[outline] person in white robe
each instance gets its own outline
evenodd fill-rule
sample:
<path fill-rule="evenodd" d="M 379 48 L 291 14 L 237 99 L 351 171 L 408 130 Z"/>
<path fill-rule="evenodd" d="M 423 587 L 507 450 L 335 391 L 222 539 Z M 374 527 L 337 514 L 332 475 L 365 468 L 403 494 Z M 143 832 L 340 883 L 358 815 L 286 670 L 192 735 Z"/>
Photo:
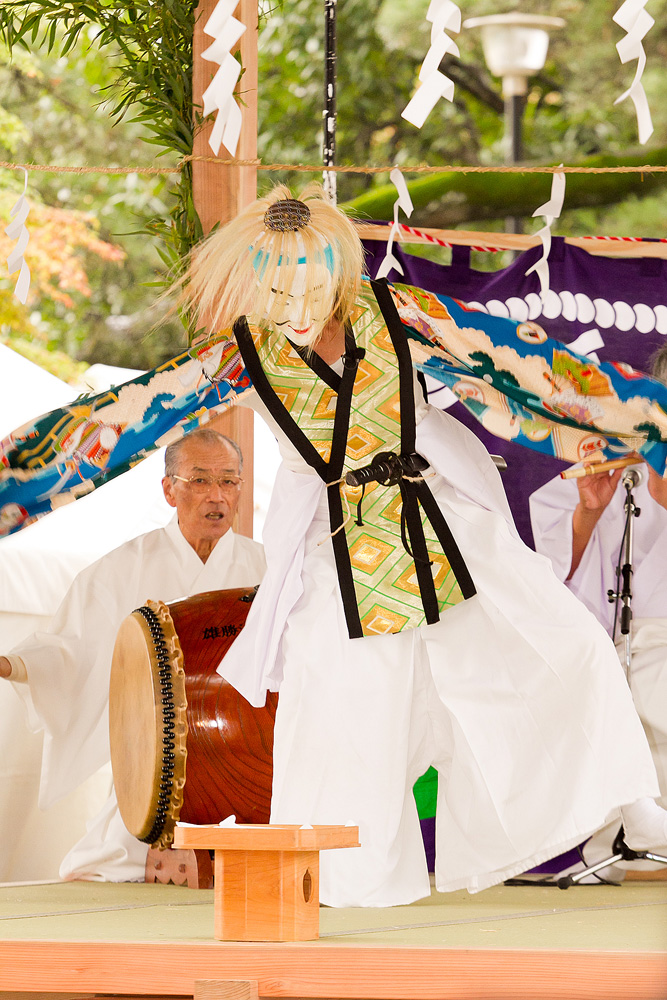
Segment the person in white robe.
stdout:
<path fill-rule="evenodd" d="M 533 493 L 530 499 L 531 521 L 536 549 L 549 558 L 558 577 L 597 619 L 615 641 L 619 658 L 625 669 L 626 643 L 620 632 L 620 612 L 607 596 L 609 591 L 618 592 L 617 570 L 624 531 L 626 490 L 620 485 L 621 469 L 613 473 L 602 473 L 574 480 L 557 477 Z M 640 513 L 633 525 L 632 620 L 630 638 L 630 670 L 628 680 L 634 703 L 649 742 L 660 785 L 659 802 L 667 808 L 667 564 L 667 492 L 664 481 L 643 463 L 636 468 L 642 478 L 632 492 Z M 588 865 L 610 856 L 618 827 L 616 822 L 598 831 L 585 846 L 583 854 Z M 618 865 L 599 874 L 603 877 L 621 878 L 625 867 L 649 868 L 649 864 L 643 862 Z M 593 524 L 589 537 L 583 540 L 575 525 L 579 524 L 582 511 Z"/>
<path fill-rule="evenodd" d="M 242 457 L 236 444 L 212 429 L 197 430 L 171 445 L 165 453 L 164 495 L 177 514 L 166 527 L 147 533 L 125 543 L 82 571 L 75 579 L 47 632 L 37 632 L 0 660 L 0 676 L 10 678 L 26 703 L 32 727 L 45 731 L 39 806 L 46 808 L 70 792 L 110 760 L 108 724 L 108 695 L 111 660 L 116 634 L 123 619 L 149 599 L 170 602 L 205 591 L 258 585 L 266 567 L 260 543 L 236 534 L 231 527 L 240 498 Z M 143 880 L 148 846 L 133 838 L 123 825 L 113 793 L 84 836 L 69 850 L 60 867 L 61 878 L 118 881 Z"/>
<path fill-rule="evenodd" d="M 596 618 L 615 642 L 619 657 L 625 668 L 626 642 L 620 631 L 620 612 L 615 601 L 610 601 L 607 593 L 619 591 L 617 569 L 622 552 L 627 491 L 622 484 L 624 469 L 576 478 L 555 478 L 533 493 L 528 501 L 536 550 L 549 558 L 557 576 Z M 645 462 L 634 466 L 640 481 L 631 489 L 640 514 L 633 519 L 632 588 L 629 686 L 650 745 L 660 785 L 659 803 L 667 807 L 667 562 L 667 483 Z M 586 862 L 591 864 L 608 857 L 619 826 L 614 824 L 598 832 L 585 847 Z M 661 348 L 651 361 L 652 376 L 667 382 L 667 349 Z M 610 870 L 613 877 L 622 877 L 623 865 Z"/>
<path fill-rule="evenodd" d="M 186 304 L 213 318 L 215 329 L 232 329 L 260 399 L 254 406 L 265 415 L 270 404 L 283 457 L 264 530 L 268 570 L 245 627 L 218 670 L 253 704 L 263 705 L 267 690 L 280 690 L 275 729 L 272 823 L 359 824 L 361 848 L 322 852 L 320 874 L 320 901 L 332 906 L 384 906 L 408 903 L 429 894 L 429 880 L 412 789 L 415 780 L 432 763 L 439 771 L 435 884 L 439 890 L 484 889 L 573 846 L 621 809 L 634 847 L 667 841 L 667 814 L 651 799 L 659 792 L 651 755 L 614 650 L 602 628 L 556 578 L 547 560 L 525 547 L 514 528 L 497 472 L 481 442 L 449 415 L 426 405 L 415 390 L 416 451 L 429 465 L 422 473 L 474 579 L 477 594 L 445 610 L 438 622 L 395 630 L 386 623 L 370 635 L 350 637 L 349 601 L 344 605 L 334 549 L 336 526 L 327 498 L 338 494 L 342 464 L 315 471 L 329 441 L 322 439 L 342 404 L 334 389 L 371 349 L 391 352 L 387 327 L 361 278 L 361 254 L 344 259 L 357 237 L 341 214 L 311 191 L 297 202 L 279 187 L 208 239 L 193 259 L 183 294 Z M 367 426 L 382 434 L 369 377 L 382 371 L 374 358 L 354 387 L 358 434 L 346 453 L 353 456 Z M 366 512 L 362 527 L 376 530 Z"/>
<path fill-rule="evenodd" d="M 624 531 L 626 490 L 620 485 L 623 469 L 573 479 L 554 478 L 534 492 L 529 499 L 531 522 L 536 550 L 549 558 L 557 576 L 593 614 L 611 637 L 614 631 L 615 603 L 608 599 L 608 590 L 617 591 L 616 574 Z M 632 630 L 632 651 L 646 648 L 656 640 L 667 648 L 667 631 L 660 640 L 656 630 L 667 623 L 667 500 L 663 481 L 643 462 L 631 467 L 640 473 L 640 483 L 631 490 L 641 513 L 633 521 Z M 584 545 L 577 538 L 576 521 L 583 510 L 595 522 Z M 620 642 L 620 622 L 616 622 L 616 639 Z M 667 712 L 663 706 L 663 726 L 667 726 Z M 580 554 L 574 566 L 572 557 L 578 549 Z M 638 668 L 634 662 L 633 683 Z M 648 638 L 649 629 L 653 631 L 653 639 Z"/>
<path fill-rule="evenodd" d="M 621 661 L 625 663 L 625 639 L 620 632 L 620 612 L 607 593 L 619 591 L 617 571 L 623 543 L 627 492 L 622 484 L 624 469 L 567 480 L 557 477 L 535 492 L 530 499 L 530 511 L 536 549 L 550 558 L 556 574 L 600 622 L 616 643 Z M 631 627 L 630 640 L 631 666 L 629 681 L 636 707 L 644 725 L 658 774 L 663 805 L 667 805 L 667 562 L 667 483 L 647 463 L 641 462 L 635 468 L 640 480 L 631 490 L 640 513 L 633 518 Z M 667 384 L 667 348 L 662 347 L 651 359 L 652 376 Z"/>

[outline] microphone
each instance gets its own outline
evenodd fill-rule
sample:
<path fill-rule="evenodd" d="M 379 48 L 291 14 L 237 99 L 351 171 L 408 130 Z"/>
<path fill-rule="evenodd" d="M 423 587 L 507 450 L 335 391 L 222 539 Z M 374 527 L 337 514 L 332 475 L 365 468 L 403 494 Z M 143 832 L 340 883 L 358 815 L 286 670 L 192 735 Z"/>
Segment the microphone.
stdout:
<path fill-rule="evenodd" d="M 626 469 L 622 477 L 622 483 L 626 490 L 631 490 L 638 487 L 643 482 L 646 474 L 642 468 L 636 468 L 632 467 Z"/>

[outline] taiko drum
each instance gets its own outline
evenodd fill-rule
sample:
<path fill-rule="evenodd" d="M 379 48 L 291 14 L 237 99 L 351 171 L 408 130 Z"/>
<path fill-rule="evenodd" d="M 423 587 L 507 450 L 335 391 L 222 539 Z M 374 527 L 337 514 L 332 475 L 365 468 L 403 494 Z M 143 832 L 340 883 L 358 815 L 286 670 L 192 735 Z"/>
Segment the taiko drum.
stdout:
<path fill-rule="evenodd" d="M 243 627 L 256 590 L 246 588 L 204 593 L 171 604 L 149 601 L 122 621 L 113 652 L 110 686 L 110 734 L 112 771 L 120 811 L 127 829 L 137 838 L 159 848 L 170 846 L 176 821 L 200 824 L 216 823 L 233 814 L 240 823 L 265 823 L 269 820 L 272 773 L 273 733 L 277 695 L 269 693 L 265 707 L 255 709 L 216 670 L 230 646 Z"/>

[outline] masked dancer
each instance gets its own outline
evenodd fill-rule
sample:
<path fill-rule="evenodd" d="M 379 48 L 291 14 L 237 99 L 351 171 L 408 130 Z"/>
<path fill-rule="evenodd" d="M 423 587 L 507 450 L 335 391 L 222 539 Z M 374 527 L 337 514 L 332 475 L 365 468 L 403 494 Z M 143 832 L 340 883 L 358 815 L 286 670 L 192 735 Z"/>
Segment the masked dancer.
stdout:
<path fill-rule="evenodd" d="M 256 390 L 251 404 L 273 429 L 283 454 L 264 533 L 268 570 L 243 632 L 224 661 L 224 674 L 253 704 L 264 704 L 267 689 L 280 691 L 275 733 L 272 821 L 278 823 L 358 823 L 362 848 L 322 854 L 320 900 L 337 906 L 405 904 L 429 894 L 430 887 L 412 786 L 431 763 L 438 771 L 436 886 L 441 890 L 483 890 L 581 842 L 621 809 L 628 843 L 639 849 L 667 842 L 667 814 L 651 799 L 659 792 L 651 755 L 613 646 L 603 629 L 554 576 L 547 560 L 525 547 L 516 533 L 498 473 L 481 442 L 449 414 L 428 406 L 413 368 L 408 335 L 442 356 L 460 332 L 441 300 L 422 290 L 362 278 L 363 248 L 350 221 L 311 187 L 297 200 L 279 186 L 205 241 L 195 252 L 183 287 L 183 301 L 209 330 L 229 330 Z"/>

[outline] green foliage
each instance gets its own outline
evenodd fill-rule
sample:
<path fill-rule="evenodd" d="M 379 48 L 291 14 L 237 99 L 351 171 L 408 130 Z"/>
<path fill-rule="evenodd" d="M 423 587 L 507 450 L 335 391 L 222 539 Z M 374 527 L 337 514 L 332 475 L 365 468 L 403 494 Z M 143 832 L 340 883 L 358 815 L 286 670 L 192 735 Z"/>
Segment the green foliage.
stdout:
<path fill-rule="evenodd" d="M 141 311 L 145 306 L 146 283 L 154 281 L 162 266 L 153 240 L 139 234 L 155 216 L 166 218 L 172 205 L 173 177 L 94 173 L 76 175 L 30 171 L 28 194 L 33 207 L 27 224 L 31 235 L 29 251 L 37 250 L 45 235 L 42 226 L 36 227 L 41 204 L 75 216 L 85 213 L 96 217 L 100 239 L 123 247 L 126 257 L 122 265 L 88 250 L 82 243 L 71 248 L 88 275 L 88 292 L 79 289 L 63 274 L 72 302 L 41 294 L 38 282 L 33 279 L 30 303 L 33 318 L 53 346 L 57 344 L 70 353 L 88 358 L 93 335 L 97 344 L 106 339 L 103 349 L 90 359 L 115 363 L 117 333 L 109 333 L 109 317 Z M 0 89 L 5 112 L 22 121 L 25 132 L 14 149 L 7 148 L 5 135 L 0 133 L 0 159 L 76 166 L 99 165 L 104 150 L 109 162 L 128 166 L 145 162 L 144 126 L 124 121 L 110 130 L 108 104 L 99 98 L 103 88 L 114 73 L 109 60 L 101 60 L 85 41 L 64 56 L 35 55 L 33 62 L 38 66 L 19 69 L 20 58 L 0 67 Z M 185 335 L 178 319 L 137 347 L 136 367 L 149 366 L 181 348 Z M 23 187 L 22 175 L 14 171 L 0 171 L 0 194 L 5 186 L 11 190 L 2 202 L 3 218 Z M 0 279 L 0 284 L 10 287 L 8 279 Z"/>
<path fill-rule="evenodd" d="M 400 117 L 418 82 L 417 75 L 429 45 L 428 0 L 347 0 L 338 4 L 338 163 L 372 164 L 395 163 L 405 168 L 422 163 L 499 165 L 504 162 L 501 84 L 486 71 L 478 30 L 464 29 L 457 39 L 461 58 L 445 57 L 441 68 L 457 82 L 453 104 L 440 100 L 419 131 Z M 636 64 L 621 65 L 614 45 L 624 34 L 611 20 L 615 8 L 606 0 L 505 0 L 502 10 L 564 17 L 567 26 L 552 32 L 548 60 L 544 70 L 531 79 L 524 115 L 525 158 L 527 162 L 621 164 L 638 143 L 635 112 L 630 100 L 614 107 L 614 100 L 631 82 Z M 323 64 L 323 23 L 321 3 L 295 0 L 281 13 L 271 15 L 260 38 L 260 149 L 270 159 L 315 163 L 321 156 L 321 119 Z M 508 214 L 529 216 L 548 194 L 550 178 L 530 175 L 433 175 L 412 180 L 407 174 L 419 224 L 450 227 L 474 221 L 489 229 L 490 221 Z M 580 226 L 574 208 L 608 204 L 653 193 L 662 183 L 662 175 L 647 175 L 642 179 L 636 175 L 568 176 L 565 226 L 579 232 L 599 231 L 589 212 Z M 639 152 L 631 163 L 661 163 L 667 127 L 667 76 L 662 72 L 667 49 L 667 0 L 651 0 L 656 23 L 644 40 L 648 61 L 644 78 L 656 130 L 647 152 Z M 339 201 L 368 217 L 390 219 L 396 195 L 385 173 L 372 178 L 339 174 Z M 498 13 L 497 0 L 479 0 L 460 4 L 464 17 Z M 298 186 L 304 175 L 289 179 Z M 649 229 L 656 216 L 644 220 Z"/>
<path fill-rule="evenodd" d="M 4 108 L 0 107 L 0 135 L 2 135 L 2 144 L 10 153 L 14 153 L 21 142 L 27 139 L 29 132 L 17 116 L 6 111 Z"/>
<path fill-rule="evenodd" d="M 428 46 L 428 33 L 420 59 L 397 39 L 388 44 L 381 17 L 387 0 L 347 0 L 338 4 L 337 123 L 337 162 L 342 164 L 403 165 L 419 163 L 476 162 L 482 129 L 496 141 L 503 130 L 497 111 L 502 102 L 486 76 L 471 67 L 452 105 L 440 101 L 436 111 L 419 131 L 400 115 L 416 86 L 419 67 Z M 311 0 L 294 0 L 268 17 L 259 37 L 259 153 L 264 159 L 315 164 L 322 159 L 322 120 L 324 48 L 324 20 L 322 3 Z M 388 178 L 388 174 L 373 180 L 369 175 L 341 174 L 338 180 L 340 201 L 346 201 Z M 279 179 L 298 187 L 304 183 L 304 174 L 277 177 L 260 176 L 263 188 Z M 424 23 L 428 2 L 412 3 L 412 21 Z M 472 87 L 492 105 L 470 92 Z"/>
<path fill-rule="evenodd" d="M 174 149 L 186 155 L 192 148 L 192 132 L 190 118 L 192 102 L 191 81 L 195 0 L 134 0 L 130 4 L 109 0 L 89 0 L 85 3 L 69 0 L 5 0 L 0 15 L 0 27 L 10 52 L 18 43 L 28 48 L 41 45 L 64 56 L 84 37 L 98 50 L 110 49 L 109 54 L 114 61 L 114 78 L 106 87 L 114 96 L 113 118 L 119 119 L 127 108 L 134 108 L 135 120 L 145 123 L 154 142 L 166 149 Z"/>
<path fill-rule="evenodd" d="M 12 59 L 0 58 L 0 150 L 1 158 L 63 165 L 146 164 L 147 142 L 158 163 L 170 168 L 191 151 L 194 126 L 191 86 L 195 0 L 5 0 L 0 6 L 0 30 Z M 487 73 L 477 31 L 463 31 L 458 39 L 460 58 L 446 56 L 442 67 L 457 83 L 454 102 L 439 101 L 420 131 L 400 116 L 417 85 L 419 69 L 429 45 L 428 0 L 340 0 L 338 7 L 338 73 L 337 160 L 343 164 L 400 165 L 499 164 L 503 162 L 501 85 Z M 202 233 L 192 199 L 192 168 L 188 164 L 179 175 L 141 176 L 30 174 L 31 193 L 48 205 L 92 212 L 100 221 L 99 237 L 122 244 L 128 257 L 122 266 L 88 254 L 84 260 L 92 292 L 68 308 L 42 299 L 32 317 L 50 341 L 99 360 L 147 368 L 180 348 L 184 331 L 175 321 L 154 332 L 158 320 L 148 286 L 175 274 Z M 624 33 L 610 20 L 616 6 L 605 0 L 503 0 L 502 9 L 563 16 L 568 26 L 552 34 L 547 67 L 531 80 L 524 116 L 527 161 L 619 163 L 636 144 L 636 120 L 630 101 L 614 107 L 613 101 L 632 79 L 635 65 L 621 66 L 614 46 Z M 324 48 L 324 21 L 322 0 L 260 0 L 259 71 L 259 153 L 265 160 L 316 164 L 321 160 Z M 418 225 L 478 224 L 491 229 L 505 213 L 528 216 L 547 197 L 548 176 L 450 175 L 419 177 L 411 183 Z M 662 235 L 667 221 L 667 197 L 659 191 L 663 175 L 570 177 L 559 231 Z M 653 143 L 634 161 L 663 163 L 667 118 L 667 0 L 650 0 L 656 23 L 645 39 L 648 63 L 644 78 L 655 123 Z M 396 194 L 383 175 L 339 174 L 339 200 L 368 216 L 388 219 Z M 260 190 L 280 179 L 299 189 L 312 175 L 259 173 Z M 460 2 L 464 17 L 497 12 L 497 0 Z M 0 186 L 18 183 L 0 173 Z"/>
<path fill-rule="evenodd" d="M 526 204 L 537 206 L 548 199 L 551 185 L 551 174 L 526 173 L 489 174 L 449 172 L 425 175 L 407 183 L 415 210 L 411 223 L 449 228 L 460 224 L 525 213 Z M 625 198 L 636 194 L 639 188 L 647 195 L 667 184 L 667 173 L 625 174 L 568 174 L 567 179 L 567 196 L 569 209 L 585 206 L 601 206 L 616 203 Z M 390 220 L 397 190 L 390 184 L 377 187 L 340 207 L 356 217 Z M 593 169 L 614 166 L 667 166 L 667 147 L 623 157 L 593 156 L 569 164 Z"/>
<path fill-rule="evenodd" d="M 0 341 L 31 361 L 65 381 L 73 383 L 79 381 L 88 365 L 74 361 L 64 352 L 49 347 L 48 340 L 31 322 L 26 308 L 20 304 L 9 289 L 0 289 Z"/>
<path fill-rule="evenodd" d="M 192 46 L 196 0 L 134 0 L 130 3 L 108 0 L 6 0 L 0 11 L 0 29 L 11 52 L 18 44 L 28 48 L 37 44 L 64 57 L 83 40 L 112 59 L 113 75 L 100 89 L 108 97 L 110 119 L 116 123 L 128 115 L 130 121 L 145 126 L 143 140 L 159 147 L 158 157 L 172 151 L 186 157 L 192 152 L 193 135 L 192 82 Z M 169 268 L 177 270 L 189 250 L 201 236 L 201 228 L 193 206 L 191 169 L 189 165 L 182 170 L 172 193 L 176 202 L 165 221 L 156 217 L 147 224 L 146 231 L 161 238 L 160 256 Z"/>
<path fill-rule="evenodd" d="M 195 3 L 69 3 L 27 3 L 17 0 L 0 6 L 0 26 L 12 58 L 0 58 L 1 113 L 23 124 L 23 132 L 9 145 L 9 133 L 0 132 L 0 157 L 68 166 L 146 165 L 146 142 L 155 150 L 156 166 L 174 167 L 192 148 L 191 46 Z M 182 349 L 185 336 L 177 316 L 166 320 L 146 303 L 156 294 L 145 286 L 168 281 L 202 233 L 193 205 L 191 167 L 177 173 L 157 175 L 95 173 L 83 175 L 30 173 L 30 198 L 66 208 L 94 212 L 100 222 L 100 237 L 122 244 L 128 257 L 122 267 L 82 251 L 91 289 L 89 297 L 76 296 L 70 309 L 41 296 L 34 314 L 40 329 L 48 332 L 50 343 L 93 360 L 149 368 Z"/>

